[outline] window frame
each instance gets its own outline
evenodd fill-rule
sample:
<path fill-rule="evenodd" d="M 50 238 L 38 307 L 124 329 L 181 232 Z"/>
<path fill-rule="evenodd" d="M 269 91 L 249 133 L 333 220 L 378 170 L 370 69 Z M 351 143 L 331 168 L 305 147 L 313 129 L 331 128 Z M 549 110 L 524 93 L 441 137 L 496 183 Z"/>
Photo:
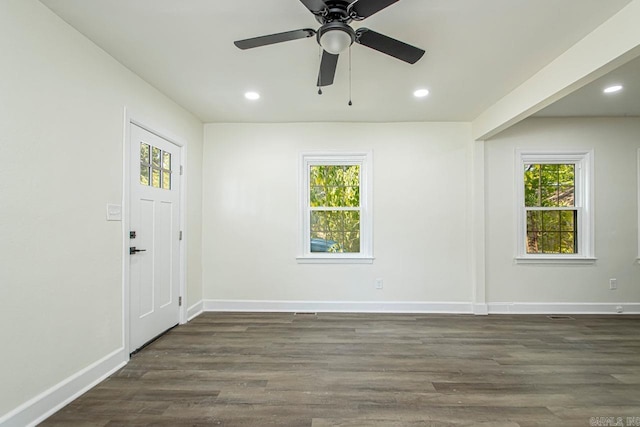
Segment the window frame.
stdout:
<path fill-rule="evenodd" d="M 172 172 L 173 174 L 173 158 L 172 153 L 145 141 L 140 141 L 139 146 L 139 151 L 142 152 L 142 146 L 144 145 L 148 147 L 148 157 L 143 161 L 141 156 L 139 161 L 140 167 L 140 175 L 139 184 L 156 190 L 162 190 L 171 191 L 173 183 Z M 153 152 L 154 148 L 160 152 L 159 166 L 154 166 L 153 161 Z M 153 174 L 154 170 L 157 170 L 159 174 L 159 185 L 157 188 L 153 184 Z M 143 169 L 148 170 L 148 183 L 144 184 L 142 181 Z M 164 167 L 164 157 L 167 153 L 169 156 L 169 167 L 168 169 Z M 168 175 L 168 187 L 165 189 L 164 182 L 164 177 Z"/>
<path fill-rule="evenodd" d="M 516 263 L 591 264 L 596 261 L 594 250 L 594 208 L 593 150 L 587 151 L 540 151 L 516 150 L 516 180 L 517 238 Z M 575 164 L 575 171 L 574 208 L 577 212 L 577 254 L 532 254 L 527 252 L 527 209 L 524 198 L 524 168 L 526 164 Z"/>
<path fill-rule="evenodd" d="M 299 263 L 357 263 L 373 263 L 373 226 L 372 203 L 373 199 L 372 178 L 372 162 L 373 154 L 371 150 L 364 152 L 304 152 L 300 154 L 299 167 L 299 225 L 298 254 L 296 258 Z M 311 242 L 310 217 L 312 209 L 310 205 L 310 166 L 340 166 L 342 165 L 358 165 L 360 169 L 360 253 L 345 253 L 311 252 Z"/>

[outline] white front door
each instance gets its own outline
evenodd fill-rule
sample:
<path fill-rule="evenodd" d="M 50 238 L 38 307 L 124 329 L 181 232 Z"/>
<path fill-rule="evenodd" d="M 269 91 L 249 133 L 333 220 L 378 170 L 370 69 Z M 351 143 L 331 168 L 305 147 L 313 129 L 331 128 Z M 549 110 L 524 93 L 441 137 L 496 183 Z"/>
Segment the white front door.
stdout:
<path fill-rule="evenodd" d="M 129 238 L 130 276 L 130 336 L 129 349 L 131 353 L 179 322 L 180 260 L 180 150 L 178 146 L 132 123 L 130 127 L 131 142 L 130 147 L 131 168 L 130 195 L 130 234 Z"/>

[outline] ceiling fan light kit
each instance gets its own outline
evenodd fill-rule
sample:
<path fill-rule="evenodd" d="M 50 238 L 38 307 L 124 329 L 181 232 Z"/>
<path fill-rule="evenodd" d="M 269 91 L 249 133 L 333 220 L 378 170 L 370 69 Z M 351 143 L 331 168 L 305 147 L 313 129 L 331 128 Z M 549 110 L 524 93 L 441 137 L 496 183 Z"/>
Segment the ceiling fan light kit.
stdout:
<path fill-rule="evenodd" d="M 316 36 L 317 43 L 323 48 L 317 82 L 317 87 L 323 87 L 333 84 L 339 55 L 351 46 L 354 42 L 408 63 L 413 64 L 422 58 L 426 51 L 366 28 L 353 29 L 349 24 L 353 21 L 361 21 L 400 0 L 299 0 L 313 14 L 321 26 L 317 31 L 308 28 L 246 39 L 233 42 L 237 47 L 243 50 L 283 42 Z"/>
<path fill-rule="evenodd" d="M 352 45 L 356 37 L 356 33 L 349 25 L 339 22 L 334 22 L 324 25 L 318 30 L 317 35 L 318 42 L 324 51 L 334 55 L 338 55 Z"/>

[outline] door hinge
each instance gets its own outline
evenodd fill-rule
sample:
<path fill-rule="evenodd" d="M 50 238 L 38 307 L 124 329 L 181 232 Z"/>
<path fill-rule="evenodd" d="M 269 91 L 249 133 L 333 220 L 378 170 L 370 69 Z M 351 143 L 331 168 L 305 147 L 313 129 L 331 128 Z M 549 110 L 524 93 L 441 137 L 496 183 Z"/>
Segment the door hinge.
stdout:
<path fill-rule="evenodd" d="M 184 166 L 180 165 L 180 175 L 183 175 L 183 167 Z"/>
<path fill-rule="evenodd" d="M 181 231 L 183 230 L 179 231 L 179 240 L 182 241 L 183 239 L 183 231 Z"/>
<path fill-rule="evenodd" d="M 178 305 L 181 306 L 182 306 L 182 296 L 179 296 L 178 301 Z"/>

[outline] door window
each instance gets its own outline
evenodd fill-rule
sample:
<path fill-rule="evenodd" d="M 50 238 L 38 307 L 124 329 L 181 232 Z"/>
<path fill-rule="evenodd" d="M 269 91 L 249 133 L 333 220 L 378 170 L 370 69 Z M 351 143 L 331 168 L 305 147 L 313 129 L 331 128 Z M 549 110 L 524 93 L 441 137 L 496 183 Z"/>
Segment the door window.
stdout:
<path fill-rule="evenodd" d="M 140 147 L 140 184 L 146 186 L 167 190 L 171 190 L 171 153 L 162 150 L 147 143 L 141 142 Z"/>

